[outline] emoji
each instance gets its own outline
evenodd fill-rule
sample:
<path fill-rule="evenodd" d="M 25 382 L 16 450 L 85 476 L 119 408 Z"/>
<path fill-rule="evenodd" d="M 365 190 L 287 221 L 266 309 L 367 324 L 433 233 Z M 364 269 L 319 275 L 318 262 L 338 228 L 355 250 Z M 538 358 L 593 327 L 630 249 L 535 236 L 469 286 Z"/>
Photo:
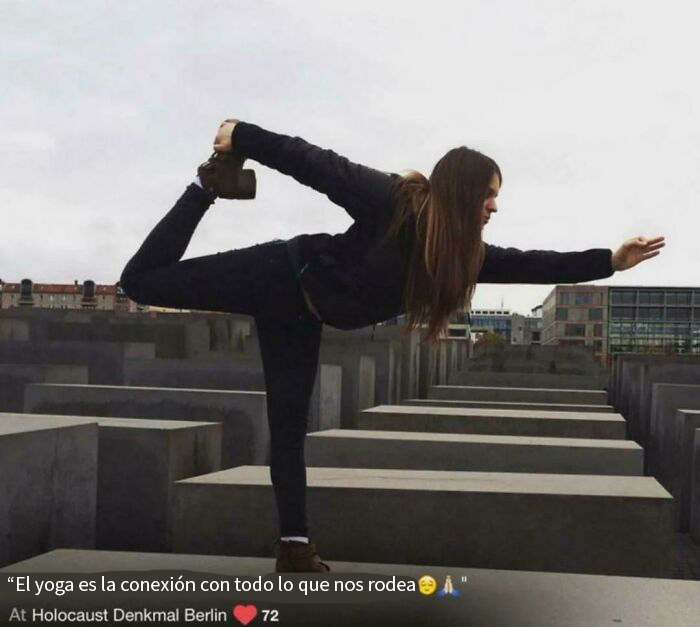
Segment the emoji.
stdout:
<path fill-rule="evenodd" d="M 438 597 L 449 595 L 456 596 L 460 596 L 459 590 L 454 587 L 451 576 L 447 574 L 444 586 L 437 594 Z"/>
<path fill-rule="evenodd" d="M 434 593 L 437 587 L 437 583 L 435 579 L 428 575 L 423 575 L 419 580 L 419 590 L 421 594 L 426 595 L 430 595 Z"/>
<path fill-rule="evenodd" d="M 244 625 L 246 625 L 252 621 L 256 617 L 257 613 L 257 609 L 255 605 L 245 605 L 237 604 L 233 609 L 233 615 L 238 621 Z"/>

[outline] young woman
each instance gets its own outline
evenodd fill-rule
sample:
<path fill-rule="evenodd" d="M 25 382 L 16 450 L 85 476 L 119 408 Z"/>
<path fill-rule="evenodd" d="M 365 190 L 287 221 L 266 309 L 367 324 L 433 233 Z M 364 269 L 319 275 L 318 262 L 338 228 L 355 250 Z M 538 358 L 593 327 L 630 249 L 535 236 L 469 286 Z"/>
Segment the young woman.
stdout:
<path fill-rule="evenodd" d="M 306 475 L 304 448 L 309 404 L 317 370 L 322 323 L 342 329 L 360 328 L 406 313 L 406 331 L 427 323 L 426 339 L 434 343 L 443 333 L 452 312 L 469 307 L 476 283 L 575 283 L 604 278 L 659 254 L 664 238 L 635 237 L 624 242 L 617 250 L 599 249 L 571 252 L 503 248 L 483 243 L 481 231 L 494 212 L 502 178 L 498 165 L 487 156 L 463 146 L 450 150 L 437 162 L 429 178 L 414 170 L 403 176 L 370 168 L 298 138 L 272 132 L 253 124 L 229 118 L 220 125 L 214 143 L 215 155 L 199 167 L 197 180 L 189 185 L 170 211 L 158 222 L 122 273 L 120 283 L 127 296 L 142 304 L 247 314 L 255 318 L 264 371 L 271 442 L 270 469 L 279 518 L 280 539 L 275 542 L 276 571 L 329 571 L 310 543 L 306 517 Z M 355 222 L 344 234 L 309 234 L 181 261 L 196 226 L 216 198 L 251 198 L 251 173 L 240 170 L 247 157 L 273 168 L 320 192 L 345 209 Z"/>

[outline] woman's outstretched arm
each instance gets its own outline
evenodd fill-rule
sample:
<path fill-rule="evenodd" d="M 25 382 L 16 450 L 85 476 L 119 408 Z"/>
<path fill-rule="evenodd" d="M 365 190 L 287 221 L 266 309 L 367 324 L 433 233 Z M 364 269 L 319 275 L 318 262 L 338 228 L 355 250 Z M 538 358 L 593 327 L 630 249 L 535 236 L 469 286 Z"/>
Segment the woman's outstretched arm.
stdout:
<path fill-rule="evenodd" d="M 579 252 L 561 252 L 546 250 L 522 250 L 512 247 L 506 248 L 485 244 L 485 259 L 478 278 L 478 283 L 528 283 L 545 284 L 582 282 L 609 277 L 614 273 L 611 263 L 612 253 L 611 249 L 590 249 Z"/>
<path fill-rule="evenodd" d="M 610 277 L 614 272 L 628 269 L 643 261 L 659 254 L 661 248 L 665 245 L 663 237 L 649 238 L 640 236 L 626 240 L 614 253 L 611 249 L 590 249 L 579 252 L 561 252 L 545 250 L 531 250 L 523 251 L 513 247 L 506 248 L 485 244 L 485 257 L 478 281 L 486 283 L 535 283 L 539 284 L 576 283 Z"/>
<path fill-rule="evenodd" d="M 293 137 L 266 130 L 254 124 L 236 120 L 226 120 L 221 126 L 214 145 L 215 149 L 226 153 L 232 149 L 246 158 L 251 158 L 266 166 L 293 177 L 297 181 L 327 195 L 329 199 L 345 209 L 354 220 L 361 221 L 365 218 L 372 219 L 378 208 L 385 207 L 390 200 L 393 183 L 399 175 L 385 172 L 353 162 L 331 150 L 318 147 L 297 136 Z"/>

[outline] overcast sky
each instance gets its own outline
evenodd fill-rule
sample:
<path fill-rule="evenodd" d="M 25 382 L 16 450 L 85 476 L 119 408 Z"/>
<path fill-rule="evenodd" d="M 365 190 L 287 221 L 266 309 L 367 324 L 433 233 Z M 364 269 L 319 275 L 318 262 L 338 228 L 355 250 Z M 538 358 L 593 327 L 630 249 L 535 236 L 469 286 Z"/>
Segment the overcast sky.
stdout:
<path fill-rule="evenodd" d="M 596 284 L 699 286 L 700 113 L 698 109 L 699 5 L 694 2 L 515 0 L 403 2 L 229 1 L 140 2 L 0 0 L 0 120 L 0 207 L 1 215 L 0 278 L 13 283 L 27 276 L 36 282 L 116 281 L 125 263 L 194 177 L 197 165 L 208 157 L 219 121 L 231 116 L 332 149 L 355 161 L 388 171 L 416 168 L 428 174 L 437 160 L 452 147 L 465 144 L 494 157 L 505 175 L 497 213 L 483 232 L 487 243 L 524 249 L 579 250 L 596 247 L 616 249 L 628 237 L 665 235 L 667 244 L 659 256 Z M 343 232 L 352 223 L 347 213 L 322 195 L 271 169 L 249 161 L 258 173 L 258 195 L 254 201 L 218 201 L 201 221 L 184 258 L 214 253 L 305 232 Z M 502 306 L 526 314 L 550 292 L 551 285 L 479 285 L 473 308 Z"/>

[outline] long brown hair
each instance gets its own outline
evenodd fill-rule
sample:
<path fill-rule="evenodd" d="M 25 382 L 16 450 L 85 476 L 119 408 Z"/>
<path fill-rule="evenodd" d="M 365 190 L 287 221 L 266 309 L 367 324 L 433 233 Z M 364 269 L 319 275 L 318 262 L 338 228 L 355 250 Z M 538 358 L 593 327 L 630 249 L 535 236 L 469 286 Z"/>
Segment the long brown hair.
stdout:
<path fill-rule="evenodd" d="M 445 333 L 451 315 L 458 310 L 469 310 L 485 255 L 482 237 L 482 213 L 491 180 L 496 173 L 502 182 L 500 169 L 494 160 L 473 149 L 462 146 L 449 150 L 436 164 L 429 178 L 413 169 L 399 180 L 394 189 L 394 213 L 384 237 L 401 237 L 408 245 L 410 258 L 403 297 L 407 319 L 406 334 L 427 321 L 428 329 L 424 339 L 436 344 Z"/>

